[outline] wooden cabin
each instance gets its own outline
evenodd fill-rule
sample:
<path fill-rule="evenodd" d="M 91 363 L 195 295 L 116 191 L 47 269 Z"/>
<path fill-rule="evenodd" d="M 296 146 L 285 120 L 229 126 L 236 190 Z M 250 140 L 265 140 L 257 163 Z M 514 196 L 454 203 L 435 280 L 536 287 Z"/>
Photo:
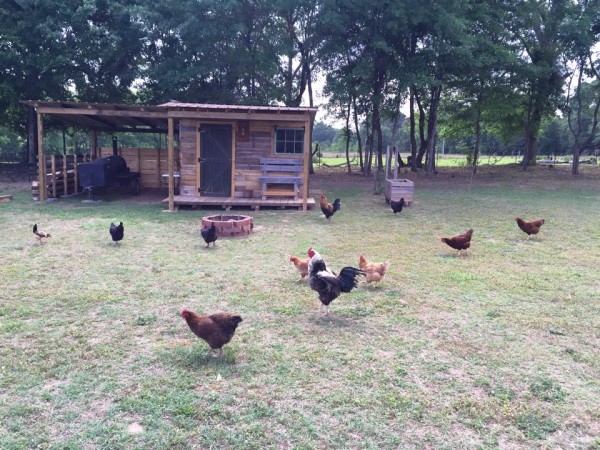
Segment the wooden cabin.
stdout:
<path fill-rule="evenodd" d="M 119 154 L 124 157 L 130 169 L 142 172 L 142 185 L 147 187 L 168 186 L 168 197 L 163 200 L 172 212 L 179 205 L 230 206 L 247 206 L 257 209 L 261 206 L 296 207 L 305 210 L 315 205 L 315 201 L 308 196 L 308 170 L 311 146 L 311 130 L 317 108 L 298 107 L 221 105 L 171 102 L 155 106 L 31 101 L 24 101 L 36 113 L 37 120 L 32 121 L 35 129 L 31 134 L 37 136 L 38 160 L 44 160 L 43 133 L 43 117 L 49 116 L 75 126 L 89 129 L 92 134 L 92 158 L 101 157 L 113 150 L 96 148 L 96 133 L 127 132 L 166 133 L 167 149 L 119 149 Z M 44 201 L 47 195 L 44 188 L 47 174 L 39 169 L 40 200 Z"/>

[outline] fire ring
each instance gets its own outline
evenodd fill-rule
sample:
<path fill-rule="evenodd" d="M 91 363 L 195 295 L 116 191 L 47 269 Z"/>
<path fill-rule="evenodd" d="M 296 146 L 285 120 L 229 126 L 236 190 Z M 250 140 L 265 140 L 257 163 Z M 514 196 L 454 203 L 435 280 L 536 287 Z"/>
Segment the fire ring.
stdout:
<path fill-rule="evenodd" d="M 237 237 L 249 235 L 253 229 L 253 219 L 251 216 L 239 215 L 213 215 L 211 216 L 206 216 L 201 219 L 201 228 L 209 227 L 214 223 L 219 237 Z"/>

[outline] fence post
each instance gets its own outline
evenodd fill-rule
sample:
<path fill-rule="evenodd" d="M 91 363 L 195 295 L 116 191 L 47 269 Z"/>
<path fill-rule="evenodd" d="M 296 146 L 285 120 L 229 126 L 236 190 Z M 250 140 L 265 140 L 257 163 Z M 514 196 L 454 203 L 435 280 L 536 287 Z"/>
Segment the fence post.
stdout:
<path fill-rule="evenodd" d="M 63 181 L 64 195 L 68 195 L 68 172 L 67 167 L 68 169 L 67 162 L 67 155 L 63 155 Z"/>
<path fill-rule="evenodd" d="M 56 198 L 57 196 L 56 175 L 56 159 L 55 155 L 51 155 L 51 177 L 52 189 L 53 197 Z"/>
<path fill-rule="evenodd" d="M 78 194 L 78 172 L 77 168 L 78 162 L 78 155 L 74 153 L 73 158 L 74 182 L 74 194 Z"/>

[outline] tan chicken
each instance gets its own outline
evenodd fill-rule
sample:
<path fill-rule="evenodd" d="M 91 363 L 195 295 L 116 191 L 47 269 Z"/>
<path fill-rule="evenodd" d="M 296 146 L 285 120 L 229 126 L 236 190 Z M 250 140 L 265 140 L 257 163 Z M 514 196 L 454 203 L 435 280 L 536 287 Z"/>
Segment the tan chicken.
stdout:
<path fill-rule="evenodd" d="M 374 282 L 378 282 L 382 281 L 385 275 L 390 264 L 390 262 L 386 261 L 382 263 L 375 263 L 367 261 L 363 255 L 360 255 L 359 260 L 359 267 L 366 275 L 366 282 L 369 283 Z"/>
<path fill-rule="evenodd" d="M 308 270 L 309 258 L 301 258 L 293 256 L 290 256 L 289 259 L 294 265 L 298 271 L 301 277 L 301 279 L 304 279 L 308 274 Z"/>

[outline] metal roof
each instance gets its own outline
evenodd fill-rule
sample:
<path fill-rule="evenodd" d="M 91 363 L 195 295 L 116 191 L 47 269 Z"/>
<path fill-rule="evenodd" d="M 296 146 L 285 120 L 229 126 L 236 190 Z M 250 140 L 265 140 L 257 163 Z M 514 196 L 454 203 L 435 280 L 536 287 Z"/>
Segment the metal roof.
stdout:
<path fill-rule="evenodd" d="M 157 106 L 166 107 L 171 110 L 174 109 L 208 111 L 212 110 L 217 111 L 241 111 L 248 112 L 291 113 L 295 114 L 302 113 L 316 113 L 318 108 L 310 107 L 298 107 L 276 106 L 244 105 L 204 104 L 206 103 L 191 103 L 175 101 L 171 101 Z"/>
<path fill-rule="evenodd" d="M 34 108 L 39 113 L 50 116 L 65 123 L 78 127 L 107 132 L 167 132 L 168 118 L 173 117 L 201 118 L 209 121 L 214 113 L 214 119 L 223 119 L 229 117 L 233 120 L 246 120 L 266 118 L 270 120 L 299 120 L 308 113 L 313 121 L 318 108 L 300 107 L 233 105 L 189 103 L 173 101 L 159 105 L 147 105 L 50 101 L 43 101 L 27 100 L 20 103 Z"/>
<path fill-rule="evenodd" d="M 118 131 L 129 132 L 167 132 L 167 108 L 161 106 L 105 103 L 42 101 L 29 100 L 20 102 L 33 108 L 39 113 L 52 116 L 54 118 L 71 125 L 98 131 L 114 132 Z"/>

